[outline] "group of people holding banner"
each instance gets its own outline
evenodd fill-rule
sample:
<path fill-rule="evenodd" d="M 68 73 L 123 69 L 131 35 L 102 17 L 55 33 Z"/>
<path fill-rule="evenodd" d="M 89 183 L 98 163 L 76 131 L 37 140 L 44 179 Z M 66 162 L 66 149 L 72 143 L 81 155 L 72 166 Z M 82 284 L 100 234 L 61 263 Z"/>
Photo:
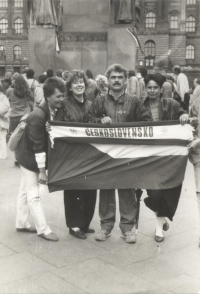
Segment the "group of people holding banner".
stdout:
<path fill-rule="evenodd" d="M 53 77 L 46 80 L 43 86 L 45 100 L 28 116 L 25 130 L 16 152 L 16 158 L 22 169 L 22 180 L 18 197 L 16 228 L 18 232 L 36 232 L 41 237 L 50 241 L 57 241 L 58 237 L 52 232 L 45 220 L 40 198 L 39 185 L 48 184 L 47 173 L 48 132 L 51 129 L 48 120 L 83 123 L 100 123 L 106 125 L 118 123 L 147 121 L 178 120 L 184 125 L 189 121 L 189 115 L 173 97 L 162 98 L 162 88 L 166 79 L 161 73 L 147 74 L 144 79 L 147 94 L 144 101 L 133 95 L 126 92 L 126 86 L 128 75 L 128 70 L 119 64 L 114 64 L 107 69 L 106 75 L 108 83 L 108 91 L 97 96 L 93 103 L 87 99 L 86 92 L 88 81 L 84 72 L 80 70 L 74 70 L 69 73 L 66 84 L 59 78 Z M 82 190 L 64 190 L 64 199 L 66 222 L 70 234 L 79 239 L 86 239 L 88 233 L 94 233 L 90 226 L 94 214 L 96 199 L 96 190 Z M 155 240 L 161 243 L 164 239 L 164 230 L 170 229 L 166 217 L 172 221 L 177 208 L 180 197 L 182 184 L 169 189 L 159 190 L 146 189 L 148 197 L 144 200 L 146 205 L 154 212 L 156 217 Z M 128 243 L 136 243 L 135 227 L 138 207 L 138 194 L 142 195 L 141 186 L 136 189 L 118 189 L 119 201 L 121 237 Z M 95 236 L 96 241 L 105 241 L 110 235 L 115 223 L 116 206 L 115 195 L 115 190 L 111 189 L 100 190 L 99 212 L 101 229 Z M 195 168 L 195 176 L 197 188 L 199 210 L 200 208 L 200 164 L 198 147 L 200 143 L 200 139 L 196 138 L 188 147 L 192 151 Z M 34 219 L 36 230 L 32 228 L 28 220 L 29 209 Z M 199 100 L 192 109 L 192 114 L 199 117 Z"/>

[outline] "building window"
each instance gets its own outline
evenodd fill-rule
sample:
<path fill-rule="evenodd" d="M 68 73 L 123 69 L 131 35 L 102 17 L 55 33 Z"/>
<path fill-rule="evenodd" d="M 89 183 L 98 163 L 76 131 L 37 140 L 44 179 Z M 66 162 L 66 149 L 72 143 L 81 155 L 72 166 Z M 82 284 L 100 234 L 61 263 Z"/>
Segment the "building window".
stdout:
<path fill-rule="evenodd" d="M 15 0 L 14 2 L 14 6 L 17 7 L 23 7 L 23 0 Z"/>
<path fill-rule="evenodd" d="M 149 69 L 153 68 L 155 63 L 155 53 L 156 47 L 154 42 L 152 41 L 147 41 L 145 44 L 145 66 Z"/>
<path fill-rule="evenodd" d="M 0 0 L 0 7 L 8 7 L 8 0 Z"/>
<path fill-rule="evenodd" d="M 0 30 L 1 34 L 6 34 L 8 30 L 8 21 L 4 18 L 3 17 L 0 21 Z"/>
<path fill-rule="evenodd" d="M 15 46 L 14 49 L 13 53 L 14 55 L 14 59 L 16 60 L 21 59 L 21 47 L 17 46 Z"/>
<path fill-rule="evenodd" d="M 177 29 L 178 27 L 178 16 L 171 16 L 171 20 L 170 27 L 173 29 Z"/>
<path fill-rule="evenodd" d="M 195 18 L 191 16 L 187 18 L 186 21 L 186 32 L 195 32 Z"/>
<path fill-rule="evenodd" d="M 186 59 L 194 59 L 194 55 L 195 49 L 193 45 L 188 45 L 186 48 Z"/>
<path fill-rule="evenodd" d="M 155 14 L 151 12 L 149 12 L 148 14 L 147 12 L 146 19 L 146 28 L 155 28 L 156 18 L 155 19 Z"/>
<path fill-rule="evenodd" d="M 16 35 L 17 34 L 22 34 L 23 30 L 23 23 L 22 19 L 18 18 L 17 18 L 14 23 L 14 27 Z"/>
<path fill-rule="evenodd" d="M 187 0 L 187 5 L 195 5 L 196 4 L 196 0 Z"/>
<path fill-rule="evenodd" d="M 5 51 L 5 47 L 4 46 L 0 46 L 0 60 L 4 60 L 6 57 Z"/>

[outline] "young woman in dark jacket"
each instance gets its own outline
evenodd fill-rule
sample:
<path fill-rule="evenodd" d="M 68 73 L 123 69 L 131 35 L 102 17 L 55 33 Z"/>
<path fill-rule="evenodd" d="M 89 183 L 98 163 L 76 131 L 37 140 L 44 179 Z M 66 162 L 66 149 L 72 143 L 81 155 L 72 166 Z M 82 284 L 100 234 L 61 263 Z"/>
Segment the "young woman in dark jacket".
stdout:
<path fill-rule="evenodd" d="M 156 74 L 150 74 L 145 77 L 144 80 L 146 87 L 147 93 L 147 97 L 144 102 L 144 105 L 149 112 L 150 120 L 154 121 L 169 120 L 179 120 L 183 124 L 187 122 L 188 116 L 185 111 L 181 108 L 180 104 L 173 99 L 169 98 L 162 98 L 161 94 L 161 90 L 164 82 L 165 81 L 165 77 L 158 73 Z M 155 212 L 157 220 L 155 238 L 156 242 L 161 242 L 164 240 L 163 229 L 166 230 L 169 228 L 168 223 L 165 221 L 165 217 L 169 218 L 172 221 L 177 208 L 180 196 L 182 185 L 170 189 L 160 190 L 147 190 L 148 197 L 144 199 L 145 205 Z"/>

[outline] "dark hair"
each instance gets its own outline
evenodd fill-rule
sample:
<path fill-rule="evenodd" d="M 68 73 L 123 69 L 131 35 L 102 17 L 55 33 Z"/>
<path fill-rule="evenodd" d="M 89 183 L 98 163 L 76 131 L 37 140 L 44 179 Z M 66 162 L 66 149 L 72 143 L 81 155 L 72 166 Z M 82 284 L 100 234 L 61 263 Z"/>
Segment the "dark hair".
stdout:
<path fill-rule="evenodd" d="M 18 97 L 19 98 L 23 98 L 27 97 L 28 100 L 32 99 L 31 98 L 31 93 L 28 85 L 26 81 L 22 75 L 19 75 L 16 79 L 14 85 L 14 95 Z"/>
<path fill-rule="evenodd" d="M 53 77 L 46 79 L 46 80 L 43 85 L 43 89 L 45 100 L 54 94 L 56 88 L 57 89 L 61 92 L 64 93 L 65 93 L 65 85 L 63 81 L 59 78 L 55 77 Z"/>
<path fill-rule="evenodd" d="M 174 84 L 174 79 L 171 75 L 167 75 L 167 80 L 171 80 Z"/>
<path fill-rule="evenodd" d="M 142 65 L 139 69 L 139 73 L 140 72 L 142 77 L 144 78 L 147 74 L 148 73 L 147 69 L 143 66 Z"/>
<path fill-rule="evenodd" d="M 166 79 L 166 77 L 165 77 L 161 74 L 159 73 L 155 73 L 157 74 L 147 74 L 145 78 L 144 79 L 145 86 L 147 86 L 148 83 L 152 80 L 158 84 L 160 88 L 162 87 Z"/>
<path fill-rule="evenodd" d="M 34 75 L 34 70 L 32 69 L 28 69 L 26 73 L 27 80 L 28 79 L 33 79 Z"/>
<path fill-rule="evenodd" d="M 63 70 L 62 69 L 58 69 L 56 72 L 56 76 L 59 77 L 63 78 L 62 77 Z"/>
<path fill-rule="evenodd" d="M 62 76 L 63 80 L 65 80 L 66 81 L 68 77 L 69 73 L 69 72 L 70 71 L 66 70 L 62 72 Z"/>
<path fill-rule="evenodd" d="M 54 74 L 52 69 L 48 69 L 46 73 L 47 73 L 47 78 L 49 78 L 53 77 Z"/>
<path fill-rule="evenodd" d="M 176 65 L 175 65 L 173 69 L 174 72 L 178 74 L 182 73 L 181 72 L 181 70 L 180 66 Z"/>
<path fill-rule="evenodd" d="M 129 76 L 130 77 L 135 76 L 135 71 L 133 70 L 129 70 L 128 74 Z"/>
<path fill-rule="evenodd" d="M 83 72 L 85 71 L 79 70 L 71 70 L 73 71 L 69 72 L 68 78 L 66 84 L 66 86 L 67 96 L 71 96 L 72 95 L 71 90 L 71 85 L 73 81 L 81 78 L 81 80 L 82 78 L 86 87 L 88 86 L 88 80 L 85 73 Z"/>
<path fill-rule="evenodd" d="M 109 67 L 108 68 L 105 74 L 107 78 L 109 78 L 112 71 L 121 73 L 122 71 L 124 74 L 125 78 L 127 78 L 128 74 L 128 70 L 125 68 L 120 64 L 114 64 Z"/>
<path fill-rule="evenodd" d="M 195 78 L 196 83 L 199 84 L 200 84 L 200 78 Z"/>
<path fill-rule="evenodd" d="M 91 70 L 88 69 L 88 71 L 87 69 L 85 73 L 88 79 L 93 79 L 93 75 Z"/>
<path fill-rule="evenodd" d="M 43 74 L 39 76 L 39 83 L 43 84 L 47 78 L 47 75 L 45 74 Z"/>

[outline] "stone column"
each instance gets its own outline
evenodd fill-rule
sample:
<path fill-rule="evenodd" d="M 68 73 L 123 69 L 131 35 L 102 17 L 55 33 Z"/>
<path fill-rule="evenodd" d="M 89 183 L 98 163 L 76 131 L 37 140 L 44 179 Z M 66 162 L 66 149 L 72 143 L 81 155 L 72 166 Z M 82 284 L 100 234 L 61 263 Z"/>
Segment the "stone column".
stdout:
<path fill-rule="evenodd" d="M 145 27 L 145 0 L 141 0 L 140 9 L 140 18 L 139 31 L 142 31 Z"/>
<path fill-rule="evenodd" d="M 135 8 L 136 8 L 135 4 L 135 0 L 132 0 L 132 17 L 133 21 L 132 21 L 134 25 L 136 22 L 136 13 Z"/>
<path fill-rule="evenodd" d="M 198 10 L 197 17 L 197 33 L 200 34 L 200 0 L 198 0 L 197 3 L 197 12 Z"/>
<path fill-rule="evenodd" d="M 25 31 L 27 28 L 27 17 L 28 13 L 27 0 L 23 0 L 23 27 Z"/>
<path fill-rule="evenodd" d="M 168 8 L 169 10 L 168 6 L 168 2 L 170 1 L 166 0 L 163 0 L 163 14 L 162 12 L 164 22 L 168 22 Z"/>
<path fill-rule="evenodd" d="M 8 33 L 11 34 L 12 32 L 13 27 L 12 22 L 12 10 L 13 4 L 14 6 L 13 0 L 9 0 L 11 1 L 8 1 L 8 11 L 7 9 L 8 13 Z"/>
<path fill-rule="evenodd" d="M 158 23 L 161 22 L 163 20 L 162 15 L 162 0 L 157 0 L 157 5 L 158 15 L 157 13 L 158 17 L 157 21 Z"/>
<path fill-rule="evenodd" d="M 186 24 L 185 26 L 186 22 L 186 0 L 181 0 L 181 12 L 180 19 L 181 17 L 180 26 L 180 31 L 184 32 L 185 30 Z"/>

